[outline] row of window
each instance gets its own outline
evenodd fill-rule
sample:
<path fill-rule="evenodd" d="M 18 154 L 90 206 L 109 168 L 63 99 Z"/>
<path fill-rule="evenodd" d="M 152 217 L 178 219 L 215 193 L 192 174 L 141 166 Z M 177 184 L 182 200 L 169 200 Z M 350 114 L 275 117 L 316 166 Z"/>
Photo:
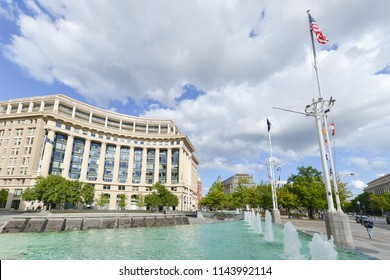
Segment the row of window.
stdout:
<path fill-rule="evenodd" d="M 114 179 L 114 169 L 117 146 L 113 145 L 105 145 L 102 148 L 102 144 L 97 142 L 90 142 L 87 170 L 87 180 L 92 181 L 96 181 L 98 176 L 99 168 L 99 162 L 102 151 L 104 154 L 103 181 L 111 183 Z M 166 183 L 167 176 L 167 172 L 171 172 L 171 183 L 178 183 L 179 169 L 179 149 L 173 149 L 171 158 L 172 162 L 172 166 L 170 171 L 167 170 L 167 163 L 168 151 L 164 149 L 159 150 L 158 181 L 161 183 Z M 68 140 L 66 135 L 56 134 L 53 147 L 51 162 L 49 170 L 49 174 L 61 174 Z M 75 179 L 79 179 L 81 175 L 82 164 L 85 159 L 83 158 L 85 146 L 85 140 L 76 138 L 73 141 L 70 166 L 68 171 L 69 178 Z M 130 159 L 130 147 L 120 147 L 120 157 L 118 175 L 117 179 L 119 183 L 127 183 Z M 141 177 L 143 169 L 142 163 L 143 159 L 143 148 L 134 148 L 132 172 L 132 183 L 141 183 Z M 154 182 L 156 155 L 156 150 L 148 148 L 146 154 L 146 183 L 153 184 Z"/>

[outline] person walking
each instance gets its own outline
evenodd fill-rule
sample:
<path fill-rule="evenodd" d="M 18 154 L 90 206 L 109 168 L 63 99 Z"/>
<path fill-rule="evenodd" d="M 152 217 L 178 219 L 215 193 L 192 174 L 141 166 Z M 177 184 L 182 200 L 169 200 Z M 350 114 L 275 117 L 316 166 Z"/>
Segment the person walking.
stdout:
<path fill-rule="evenodd" d="M 371 219 L 367 219 L 365 220 L 364 220 L 363 224 L 367 231 L 369 238 L 372 239 L 372 235 L 373 221 Z"/>

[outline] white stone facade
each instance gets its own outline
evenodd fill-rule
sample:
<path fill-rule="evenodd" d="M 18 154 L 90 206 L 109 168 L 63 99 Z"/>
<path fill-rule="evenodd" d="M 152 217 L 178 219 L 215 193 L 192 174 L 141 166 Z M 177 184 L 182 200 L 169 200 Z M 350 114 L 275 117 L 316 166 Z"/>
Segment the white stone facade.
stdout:
<path fill-rule="evenodd" d="M 117 209 L 117 195 L 123 193 L 128 196 L 127 209 L 136 209 L 136 196 L 150 194 L 153 183 L 160 182 L 179 198 L 178 210 L 196 210 L 198 202 L 197 196 L 198 160 L 195 154 L 195 149 L 188 137 L 180 132 L 172 121 L 134 117 L 97 108 L 62 95 L 50 95 L 30 98 L 14 99 L 0 103 L 0 189 L 8 189 L 8 201 L 0 207 L 5 208 L 25 209 L 30 203 L 24 203 L 20 197 L 22 190 L 33 185 L 38 175 L 58 174 L 68 179 L 74 179 L 95 185 L 96 197 L 102 192 L 110 196 L 110 202 L 107 206 L 108 209 Z"/>

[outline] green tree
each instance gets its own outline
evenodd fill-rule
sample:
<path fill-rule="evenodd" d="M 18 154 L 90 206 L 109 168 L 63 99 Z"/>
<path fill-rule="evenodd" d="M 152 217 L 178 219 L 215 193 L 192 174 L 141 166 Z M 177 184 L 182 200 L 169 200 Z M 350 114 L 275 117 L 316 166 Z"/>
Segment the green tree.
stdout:
<path fill-rule="evenodd" d="M 107 194 L 103 193 L 101 193 L 95 201 L 97 205 L 101 208 L 105 206 L 109 203 L 109 196 Z"/>
<path fill-rule="evenodd" d="M 314 219 L 315 210 L 320 209 L 326 208 L 327 203 L 325 186 L 322 180 L 321 172 L 317 171 L 314 167 L 308 166 L 310 167 L 298 167 L 298 175 L 293 175 L 287 180 L 293 183 L 290 191 L 297 196 L 301 206 L 307 208 L 309 219 Z"/>
<path fill-rule="evenodd" d="M 227 200 L 227 198 L 224 192 L 224 188 L 222 184 L 219 182 L 214 182 L 212 186 L 206 196 L 201 199 L 200 204 L 202 206 L 210 208 L 212 210 L 218 210 L 223 209 L 226 204 Z"/>
<path fill-rule="evenodd" d="M 145 204 L 150 207 L 155 209 L 157 208 L 161 210 L 165 207 L 174 207 L 178 206 L 178 201 L 179 203 L 177 196 L 175 195 L 171 192 L 163 185 L 161 183 L 157 182 L 152 186 L 153 192 L 145 197 Z"/>
<path fill-rule="evenodd" d="M 299 206 L 299 200 L 297 195 L 291 191 L 290 192 L 291 186 L 290 184 L 287 184 L 282 187 L 277 189 L 277 195 L 278 205 L 286 209 L 287 210 L 287 214 L 289 217 L 292 209 L 297 209 Z"/>
<path fill-rule="evenodd" d="M 81 192 L 82 202 L 86 204 L 92 204 L 94 200 L 95 191 L 95 187 L 92 185 L 87 183 L 83 183 L 82 185 Z"/>
<path fill-rule="evenodd" d="M 271 185 L 269 184 L 267 185 L 262 185 L 258 186 L 258 206 L 265 209 L 272 209 L 273 207 L 272 196 Z"/>
<path fill-rule="evenodd" d="M 119 198 L 118 202 L 118 206 L 120 210 L 124 210 L 127 204 L 127 202 L 128 196 L 124 194 L 118 194 L 117 197 Z"/>
<path fill-rule="evenodd" d="M 8 193 L 5 189 L 1 189 L 0 192 L 0 204 L 4 204 L 2 203 L 7 202 L 8 194 Z"/>
<path fill-rule="evenodd" d="M 33 201 L 38 199 L 38 196 L 34 187 L 29 187 L 23 191 L 21 196 L 24 201 Z"/>
<path fill-rule="evenodd" d="M 247 181 L 243 179 L 238 182 L 238 186 L 234 188 L 232 193 L 231 194 L 231 202 L 230 204 L 235 208 L 240 208 L 245 207 L 248 203 L 249 205 L 250 197 L 250 190 L 251 189 L 244 185 L 248 182 Z"/>
<path fill-rule="evenodd" d="M 145 200 L 143 195 L 140 194 L 136 196 L 137 200 L 137 207 L 142 208 L 145 206 Z"/>

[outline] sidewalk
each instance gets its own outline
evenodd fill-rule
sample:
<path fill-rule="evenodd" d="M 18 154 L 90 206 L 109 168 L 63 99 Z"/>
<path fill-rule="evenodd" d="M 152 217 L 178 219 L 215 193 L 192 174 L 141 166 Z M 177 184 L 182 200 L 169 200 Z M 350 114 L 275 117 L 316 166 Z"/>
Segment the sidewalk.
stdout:
<path fill-rule="evenodd" d="M 362 225 L 358 223 L 354 220 L 350 219 L 350 224 L 355 247 L 355 251 L 369 256 L 375 259 L 386 260 L 390 260 L 390 225 L 388 229 L 383 229 L 375 226 L 375 220 L 374 223 L 374 227 L 372 231 L 372 239 L 369 239 L 366 229 Z M 324 220 L 293 219 L 287 219 L 287 217 L 281 217 L 282 225 L 289 221 L 290 221 L 298 231 L 301 231 L 311 235 L 315 233 L 319 233 L 326 237 L 327 237 L 325 224 Z"/>

